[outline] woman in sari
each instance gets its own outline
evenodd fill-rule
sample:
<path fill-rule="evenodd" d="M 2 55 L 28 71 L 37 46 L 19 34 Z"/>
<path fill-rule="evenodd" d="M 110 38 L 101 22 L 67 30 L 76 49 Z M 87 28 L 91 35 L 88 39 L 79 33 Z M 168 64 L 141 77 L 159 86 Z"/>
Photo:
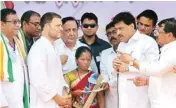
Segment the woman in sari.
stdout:
<path fill-rule="evenodd" d="M 76 61 L 78 68 L 66 74 L 65 75 L 65 79 L 71 90 L 71 92 L 73 99 L 73 107 L 78 108 L 104 108 L 105 104 L 104 100 L 103 91 L 95 92 L 91 92 L 92 90 L 99 89 L 101 88 L 102 76 L 89 70 L 90 65 L 91 63 L 92 55 L 91 50 L 87 47 L 83 46 L 78 48 L 75 55 Z"/>

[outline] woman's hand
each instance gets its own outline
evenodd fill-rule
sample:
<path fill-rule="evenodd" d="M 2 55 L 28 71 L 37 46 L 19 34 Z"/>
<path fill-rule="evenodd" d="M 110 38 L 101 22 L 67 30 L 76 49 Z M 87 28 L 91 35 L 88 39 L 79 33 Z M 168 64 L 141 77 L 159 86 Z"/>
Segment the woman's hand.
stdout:
<path fill-rule="evenodd" d="M 76 90 L 72 92 L 72 95 L 75 97 L 79 96 L 83 96 L 83 91 L 81 90 Z"/>

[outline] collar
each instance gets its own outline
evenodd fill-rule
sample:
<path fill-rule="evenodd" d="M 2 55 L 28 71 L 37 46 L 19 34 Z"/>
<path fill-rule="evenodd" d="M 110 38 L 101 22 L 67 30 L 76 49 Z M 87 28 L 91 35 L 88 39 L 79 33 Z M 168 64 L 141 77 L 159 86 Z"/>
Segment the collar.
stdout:
<path fill-rule="evenodd" d="M 114 47 L 111 47 L 110 54 L 116 54 L 116 53 L 113 48 Z"/>
<path fill-rule="evenodd" d="M 46 38 L 47 37 L 42 36 L 41 35 L 40 40 L 42 40 L 48 44 L 49 45 L 53 47 L 55 46 L 50 42 L 51 41 Z"/>
<path fill-rule="evenodd" d="M 102 43 L 100 37 L 99 39 L 97 35 L 95 35 L 95 42 L 92 44 L 96 43 L 101 44 Z M 82 38 L 80 40 L 81 42 L 86 43 L 86 39 L 85 41 L 84 36 L 82 36 Z"/>
<path fill-rule="evenodd" d="M 129 39 L 128 44 L 129 42 L 138 41 L 139 40 L 139 36 L 143 35 L 137 30 L 136 31 L 133 36 Z"/>
<path fill-rule="evenodd" d="M 79 40 L 76 40 L 76 42 L 74 46 L 71 50 L 75 50 L 79 47 L 80 43 Z M 66 48 L 69 49 L 66 45 L 62 39 L 61 38 L 61 43 L 65 49 Z"/>
<path fill-rule="evenodd" d="M 161 52 L 164 52 L 169 48 L 173 46 L 176 46 L 176 40 L 173 41 L 165 45 L 161 48 Z"/>
<path fill-rule="evenodd" d="M 107 49 L 107 53 L 108 55 L 112 54 L 116 54 L 116 53 L 113 48 L 112 46 L 111 48 Z"/>

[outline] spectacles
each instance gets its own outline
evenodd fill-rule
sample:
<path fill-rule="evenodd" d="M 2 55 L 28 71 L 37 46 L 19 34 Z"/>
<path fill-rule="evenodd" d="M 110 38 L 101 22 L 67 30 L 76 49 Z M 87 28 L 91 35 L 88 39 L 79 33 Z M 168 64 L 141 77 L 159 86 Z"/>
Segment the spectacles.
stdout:
<path fill-rule="evenodd" d="M 162 31 L 155 30 L 154 33 L 155 36 L 159 36 L 157 35 L 161 34 L 166 32 Z"/>
<path fill-rule="evenodd" d="M 108 32 L 106 34 L 107 36 L 114 35 L 118 34 L 117 33 L 116 30 L 112 30 L 114 31 Z"/>
<path fill-rule="evenodd" d="M 36 22 L 28 22 L 31 24 L 37 27 L 40 26 L 40 23 Z"/>
<path fill-rule="evenodd" d="M 12 21 L 4 21 L 6 22 L 14 24 L 14 25 L 19 24 L 20 24 L 20 20 L 16 20 Z"/>
<path fill-rule="evenodd" d="M 83 24 L 83 27 L 85 28 L 92 27 L 90 28 L 94 28 L 98 25 L 96 24 Z"/>

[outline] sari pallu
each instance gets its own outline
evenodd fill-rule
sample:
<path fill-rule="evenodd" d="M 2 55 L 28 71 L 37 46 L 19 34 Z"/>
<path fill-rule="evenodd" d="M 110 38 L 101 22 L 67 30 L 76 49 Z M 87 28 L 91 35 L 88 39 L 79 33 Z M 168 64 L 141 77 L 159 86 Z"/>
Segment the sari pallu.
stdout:
<path fill-rule="evenodd" d="M 91 79 L 95 81 L 98 79 L 99 75 L 99 74 L 92 72 L 86 73 L 88 74 L 83 75 L 83 77 L 81 76 L 82 77 L 81 80 L 77 78 L 70 72 L 71 73 L 67 73 L 66 75 L 66 79 L 70 81 L 66 81 L 69 83 L 71 90 L 72 91 L 81 90 L 85 91 L 89 91 L 93 90 L 93 89 L 95 85 L 96 84 L 92 83 L 90 79 Z M 91 93 L 92 92 L 86 92 L 82 95 L 84 96 L 78 97 L 74 97 L 73 100 L 73 106 L 76 108 L 84 108 L 82 107 L 86 104 L 87 100 L 90 100 L 89 97 Z M 91 96 L 91 100 L 93 101 L 91 104 L 90 108 L 99 108 L 99 106 L 96 98 L 94 97 L 93 99 Z"/>

